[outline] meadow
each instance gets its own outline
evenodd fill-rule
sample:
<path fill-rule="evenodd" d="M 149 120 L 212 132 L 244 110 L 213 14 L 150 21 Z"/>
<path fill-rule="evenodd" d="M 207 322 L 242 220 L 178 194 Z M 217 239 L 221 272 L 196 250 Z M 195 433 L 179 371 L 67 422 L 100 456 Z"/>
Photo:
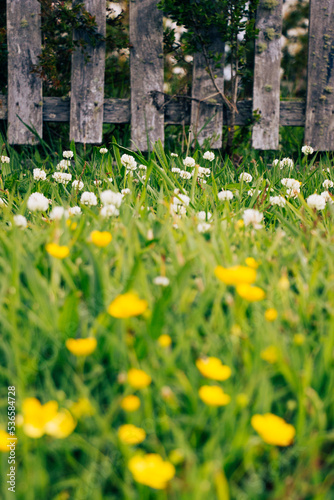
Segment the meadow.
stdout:
<path fill-rule="evenodd" d="M 148 156 L 123 148 L 114 141 L 102 148 L 57 150 L 47 147 L 18 151 L 3 143 L 1 157 L 0 198 L 0 403 L 1 499 L 13 498 L 4 479 L 8 473 L 8 431 L 16 430 L 16 498 L 22 500 L 191 500 L 333 500 L 334 384 L 333 362 L 334 344 L 334 178 L 332 157 L 303 148 L 290 158 L 245 154 L 237 167 L 229 158 L 207 149 L 188 150 L 184 154 L 164 151 L 159 142 Z M 15 388 L 15 407 L 8 404 L 8 387 Z"/>

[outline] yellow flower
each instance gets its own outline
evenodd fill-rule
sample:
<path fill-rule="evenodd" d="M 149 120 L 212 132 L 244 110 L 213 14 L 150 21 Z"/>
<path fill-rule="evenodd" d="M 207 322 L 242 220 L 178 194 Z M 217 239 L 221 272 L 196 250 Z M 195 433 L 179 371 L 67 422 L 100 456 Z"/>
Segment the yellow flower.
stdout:
<path fill-rule="evenodd" d="M 160 455 L 156 454 L 147 454 L 145 455 L 136 455 L 130 459 L 128 466 L 135 480 L 140 483 L 156 489 L 165 489 L 167 486 L 167 482 L 173 478 L 175 474 L 175 468 L 170 462 L 164 461 Z"/>
<path fill-rule="evenodd" d="M 128 371 L 128 381 L 131 386 L 136 389 L 141 389 L 146 387 L 149 386 L 152 380 L 150 376 L 144 371 L 139 369 L 138 369 L 133 368 Z"/>
<path fill-rule="evenodd" d="M 275 321 L 277 319 L 278 315 L 278 313 L 276 309 L 274 308 L 268 308 L 265 312 L 265 319 L 270 322 Z"/>
<path fill-rule="evenodd" d="M 66 222 L 67 227 L 71 228 L 69 229 L 73 231 L 77 228 L 77 222 L 73 222 L 69 219 L 67 219 Z"/>
<path fill-rule="evenodd" d="M 96 350 L 97 342 L 96 338 L 92 337 L 87 337 L 89 338 L 83 338 L 75 339 L 71 338 L 66 340 L 66 346 L 69 351 L 73 354 L 77 356 L 85 356 L 89 355 Z"/>
<path fill-rule="evenodd" d="M 230 403 L 231 399 L 229 395 L 224 393 L 224 391 L 218 386 L 202 386 L 199 390 L 199 396 L 202 401 L 206 404 L 210 406 L 224 406 Z"/>
<path fill-rule="evenodd" d="M 45 246 L 46 250 L 51 256 L 59 259 L 63 259 L 67 257 L 68 256 L 70 252 L 69 247 L 65 246 L 61 246 L 55 243 L 50 243 Z"/>
<path fill-rule="evenodd" d="M 44 435 L 46 431 L 46 424 L 54 418 L 56 417 L 58 410 L 58 403 L 55 401 L 50 401 L 46 404 L 42 405 L 38 399 L 34 398 L 26 398 L 23 402 L 22 406 L 23 420 L 23 430 L 27 436 L 34 438 L 38 438 Z"/>
<path fill-rule="evenodd" d="M 124 397 L 121 402 L 121 408 L 127 412 L 131 412 L 135 411 L 139 408 L 141 403 L 139 398 L 135 395 L 129 395 L 125 397 Z"/>
<path fill-rule="evenodd" d="M 236 401 L 238 406 L 242 408 L 246 407 L 249 403 L 249 398 L 247 394 L 243 393 L 239 393 L 236 397 Z"/>
<path fill-rule="evenodd" d="M 239 219 L 235 224 L 236 228 L 239 229 L 243 228 L 244 227 L 244 223 L 243 219 Z"/>
<path fill-rule="evenodd" d="M 245 262 L 247 266 L 253 268 L 253 269 L 257 269 L 259 266 L 259 265 L 256 260 L 252 257 L 249 257 L 245 259 Z"/>
<path fill-rule="evenodd" d="M 278 283 L 278 287 L 281 291 L 285 291 L 289 290 L 290 286 L 289 280 L 286 275 L 284 275 L 279 279 Z"/>
<path fill-rule="evenodd" d="M 95 411 L 88 398 L 79 398 L 77 402 L 75 402 L 70 406 L 70 410 L 72 414 L 73 415 L 78 419 L 84 416 L 89 416 L 94 415 Z"/>
<path fill-rule="evenodd" d="M 234 266 L 229 268 L 225 268 L 221 266 L 217 266 L 214 271 L 215 275 L 219 280 L 228 285 L 235 285 L 246 284 L 244 283 L 251 284 L 255 282 L 256 276 L 256 270 L 251 268 L 244 266 L 237 265 L 239 266 Z"/>
<path fill-rule="evenodd" d="M 262 350 L 260 355 L 262 359 L 272 364 L 276 363 L 278 359 L 278 356 L 279 352 L 276 346 L 275 346 L 272 345 L 267 348 L 263 350 Z"/>
<path fill-rule="evenodd" d="M 146 434 L 144 430 L 144 429 L 135 426 L 135 425 L 130 424 L 126 424 L 121 426 L 118 430 L 118 436 L 121 441 L 126 444 L 131 444 L 133 445 L 141 443 L 146 438 Z"/>
<path fill-rule="evenodd" d="M 106 247 L 112 240 L 112 236 L 110 232 L 105 231 L 101 232 L 96 230 L 92 232 L 91 231 L 90 238 L 91 240 L 96 246 L 101 247 Z"/>
<path fill-rule="evenodd" d="M 293 338 L 295 345 L 300 346 L 304 344 L 305 340 L 305 336 L 302 334 L 295 334 Z"/>
<path fill-rule="evenodd" d="M 59 439 L 67 438 L 73 431 L 76 426 L 76 422 L 69 411 L 65 409 L 63 409 L 58 412 L 54 418 L 46 423 L 45 428 L 45 432 L 49 435 Z"/>
<path fill-rule="evenodd" d="M 0 430 L 0 451 L 3 452 L 9 452 L 10 450 L 10 449 L 7 445 L 12 441 L 15 439 L 15 443 L 17 442 L 16 440 L 16 436 L 12 436 L 5 431 L 1 429 Z"/>
<path fill-rule="evenodd" d="M 285 422 L 285 420 L 271 413 L 267 413 L 263 415 L 258 414 L 254 415 L 251 420 L 251 425 L 255 430 L 262 438 L 266 443 L 274 445 L 283 446 L 289 446 L 293 441 L 295 434 L 295 429 L 292 425 Z"/>
<path fill-rule="evenodd" d="M 230 367 L 222 364 L 221 360 L 215 357 L 209 357 L 205 358 L 201 358 L 196 361 L 196 366 L 203 376 L 214 380 L 223 381 L 227 379 L 231 376 L 231 371 Z"/>
<path fill-rule="evenodd" d="M 252 286 L 248 284 L 244 283 L 237 286 L 236 290 L 239 295 L 240 296 L 246 300 L 250 302 L 253 302 L 263 300 L 265 297 L 265 292 L 260 288 L 256 286 Z"/>
<path fill-rule="evenodd" d="M 158 339 L 158 344 L 159 342 L 160 346 L 166 348 L 170 346 L 172 342 L 172 340 L 170 336 L 166 334 L 162 334 Z"/>
<path fill-rule="evenodd" d="M 139 298 L 137 294 L 132 292 L 128 292 L 117 297 L 114 300 L 108 307 L 108 313 L 112 316 L 116 318 L 128 318 L 133 316 L 137 316 L 143 314 L 147 310 L 148 306 L 148 302 Z"/>
<path fill-rule="evenodd" d="M 185 458 L 184 453 L 181 449 L 173 449 L 169 454 L 169 460 L 175 465 L 177 465 L 183 462 Z"/>

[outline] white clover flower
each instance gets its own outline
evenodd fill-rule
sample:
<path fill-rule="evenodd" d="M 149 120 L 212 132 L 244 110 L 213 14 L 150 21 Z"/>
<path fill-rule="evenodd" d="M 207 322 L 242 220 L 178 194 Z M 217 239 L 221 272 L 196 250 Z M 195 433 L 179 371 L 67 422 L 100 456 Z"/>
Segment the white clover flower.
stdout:
<path fill-rule="evenodd" d="M 102 184 L 102 180 L 94 180 L 94 185 L 97 186 L 101 185 Z"/>
<path fill-rule="evenodd" d="M 305 200 L 310 208 L 314 208 L 318 210 L 322 210 L 325 208 L 326 202 L 325 197 L 321 195 L 315 194 L 311 195 Z"/>
<path fill-rule="evenodd" d="M 272 163 L 272 164 L 274 167 L 278 165 L 279 164 L 279 160 L 278 159 L 274 159 Z"/>
<path fill-rule="evenodd" d="M 171 169 L 172 173 L 180 173 L 181 172 L 180 168 L 176 167 L 174 167 Z"/>
<path fill-rule="evenodd" d="M 6 201 L 4 199 L 0 198 L 0 207 L 3 207 L 7 205 Z"/>
<path fill-rule="evenodd" d="M 333 180 L 327 179 L 323 181 L 322 185 L 327 191 L 328 189 L 329 188 L 333 188 L 334 184 Z"/>
<path fill-rule="evenodd" d="M 121 206 L 122 200 L 122 195 L 123 194 L 114 192 L 111 190 L 105 190 L 100 193 L 100 198 L 103 205 L 113 205 L 117 208 Z"/>
<path fill-rule="evenodd" d="M 170 281 L 167 277 L 163 276 L 158 276 L 153 279 L 153 283 L 156 285 L 166 287 L 169 285 Z"/>
<path fill-rule="evenodd" d="M 213 152 L 207 151 L 206 151 L 203 156 L 203 159 L 207 160 L 211 162 L 215 159 L 215 154 Z"/>
<path fill-rule="evenodd" d="M 113 178 L 109 177 L 107 180 L 110 182 L 113 182 Z"/>
<path fill-rule="evenodd" d="M 209 231 L 211 228 L 211 224 L 210 224 L 206 222 L 202 222 L 197 225 L 197 231 L 201 233 L 205 233 Z"/>
<path fill-rule="evenodd" d="M 174 153 L 171 153 L 171 157 L 178 157 L 178 154 Z"/>
<path fill-rule="evenodd" d="M 328 191 L 325 191 L 321 193 L 321 196 L 324 198 L 327 203 L 332 204 L 334 203 L 333 199 L 331 195 Z"/>
<path fill-rule="evenodd" d="M 66 210 L 61 206 L 56 206 L 58 207 L 54 207 L 50 213 L 50 219 L 55 220 L 60 220 L 64 217 L 66 219 L 68 218 L 69 214 L 67 210 Z"/>
<path fill-rule="evenodd" d="M 119 215 L 119 211 L 116 207 L 116 206 L 111 204 L 109 205 L 105 205 L 100 211 L 100 216 L 106 218 L 106 217 L 117 216 Z"/>
<path fill-rule="evenodd" d="M 0 159 L 1 161 L 1 163 L 10 163 L 10 158 L 6 156 L 2 155 Z"/>
<path fill-rule="evenodd" d="M 39 168 L 35 168 L 34 170 L 33 168 L 33 175 L 34 179 L 38 181 L 41 180 L 46 180 L 46 172 L 43 170 Z"/>
<path fill-rule="evenodd" d="M 139 169 L 142 170 L 146 171 L 147 169 L 147 167 L 145 165 L 141 164 L 140 166 L 139 164 Z"/>
<path fill-rule="evenodd" d="M 301 184 L 300 182 L 292 178 L 282 178 L 281 181 L 282 185 L 288 188 L 293 189 L 299 189 Z"/>
<path fill-rule="evenodd" d="M 124 196 L 130 194 L 131 192 L 132 191 L 128 188 L 123 189 L 121 190 L 121 194 Z"/>
<path fill-rule="evenodd" d="M 186 168 L 191 167 L 189 168 L 195 167 L 196 162 L 195 161 L 192 157 L 185 157 L 187 158 L 183 159 L 183 164 Z"/>
<path fill-rule="evenodd" d="M 244 225 L 246 226 L 251 225 L 256 229 L 260 229 L 262 226 L 261 222 L 263 218 L 263 214 L 257 210 L 255 209 L 246 209 L 244 212 L 243 217 Z"/>
<path fill-rule="evenodd" d="M 253 178 L 252 175 L 246 172 L 242 172 L 239 177 L 239 181 L 241 182 L 242 181 L 248 183 L 250 183 L 251 182 Z"/>
<path fill-rule="evenodd" d="M 99 152 L 102 154 L 104 154 L 108 153 L 108 149 L 106 148 L 100 148 Z"/>
<path fill-rule="evenodd" d="M 77 190 L 77 189 L 81 191 L 84 187 L 84 183 L 83 182 L 78 180 L 74 180 L 72 183 L 72 188 L 76 190 Z"/>
<path fill-rule="evenodd" d="M 178 194 L 178 197 L 173 197 L 173 199 L 172 203 L 176 205 L 180 205 L 183 204 L 187 206 L 189 205 L 190 199 L 187 195 L 183 194 Z"/>
<path fill-rule="evenodd" d="M 80 203 L 89 206 L 96 206 L 97 204 L 97 198 L 95 194 L 91 192 L 86 191 L 84 192 L 83 192 L 80 199 Z"/>
<path fill-rule="evenodd" d="M 289 197 L 296 199 L 298 196 L 300 192 L 300 188 L 299 187 L 297 188 L 289 188 L 286 190 L 286 194 L 288 198 Z"/>
<path fill-rule="evenodd" d="M 312 154 L 314 151 L 314 150 L 311 146 L 305 145 L 301 148 L 302 153 L 306 155 Z"/>
<path fill-rule="evenodd" d="M 63 151 L 63 157 L 67 159 L 69 159 L 73 158 L 74 154 L 72 151 Z"/>
<path fill-rule="evenodd" d="M 41 193 L 35 192 L 29 196 L 27 203 L 27 208 L 32 211 L 45 211 L 48 209 L 49 205 L 49 200 Z"/>
<path fill-rule="evenodd" d="M 56 169 L 59 171 L 67 170 L 68 168 L 71 164 L 70 160 L 63 159 L 56 165 Z"/>
<path fill-rule="evenodd" d="M 218 193 L 218 199 L 221 201 L 229 201 L 233 199 L 233 193 L 229 190 L 223 190 Z"/>
<path fill-rule="evenodd" d="M 122 6 L 120 3 L 109 2 L 106 12 L 106 17 L 112 20 L 117 18 L 123 11 Z"/>
<path fill-rule="evenodd" d="M 179 174 L 182 179 L 186 179 L 187 180 L 191 179 L 192 175 L 193 174 L 189 172 L 184 170 L 180 170 Z"/>
<path fill-rule="evenodd" d="M 212 213 L 208 212 L 206 213 L 205 211 L 201 211 L 197 213 L 197 218 L 202 221 L 209 221 L 212 217 Z"/>
<path fill-rule="evenodd" d="M 75 207 L 70 207 L 68 208 L 68 212 L 69 216 L 74 216 L 81 215 L 82 213 L 81 208 L 78 206 L 73 206 Z"/>
<path fill-rule="evenodd" d="M 261 194 L 262 191 L 261 190 L 251 189 L 250 190 L 249 189 L 247 193 L 251 198 L 254 194 L 255 192 L 257 195 Z"/>
<path fill-rule="evenodd" d="M 285 167 L 293 168 L 294 164 L 293 160 L 287 157 L 285 158 L 283 158 L 279 163 L 280 170 L 281 169 L 283 169 Z"/>
<path fill-rule="evenodd" d="M 186 215 L 186 206 L 179 204 L 171 204 L 170 207 L 170 214 L 173 215 L 177 215 L 179 216 Z"/>
<path fill-rule="evenodd" d="M 72 179 L 72 175 L 68 173 L 62 172 L 55 172 L 52 176 L 52 177 L 55 181 L 64 185 L 67 185 Z"/>
<path fill-rule="evenodd" d="M 22 229 L 26 228 L 27 226 L 27 220 L 23 215 L 17 214 L 18 215 L 14 215 L 13 220 L 14 220 L 14 224 L 18 227 Z"/>
<path fill-rule="evenodd" d="M 276 205 L 282 207 L 286 205 L 286 201 L 284 197 L 280 195 L 276 196 L 271 196 L 269 200 L 270 204 L 272 205 Z"/>
<path fill-rule="evenodd" d="M 211 170 L 208 168 L 200 167 L 199 165 L 198 170 L 198 176 L 199 178 L 203 178 L 204 174 L 207 178 L 208 177 L 211 175 Z"/>
<path fill-rule="evenodd" d="M 133 156 L 127 155 L 128 154 L 123 154 L 121 158 L 121 164 L 125 166 L 127 170 L 132 171 L 136 170 L 137 166 L 137 164 Z"/>

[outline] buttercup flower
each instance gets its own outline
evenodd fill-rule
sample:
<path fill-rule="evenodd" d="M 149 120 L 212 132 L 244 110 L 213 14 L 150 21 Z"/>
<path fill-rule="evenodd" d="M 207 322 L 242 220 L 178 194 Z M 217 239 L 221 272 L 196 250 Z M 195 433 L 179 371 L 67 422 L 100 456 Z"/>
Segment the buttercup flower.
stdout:
<path fill-rule="evenodd" d="M 251 268 L 256 269 L 260 266 L 259 265 L 256 260 L 252 257 L 247 257 L 245 260 L 246 265 Z"/>
<path fill-rule="evenodd" d="M 219 381 L 223 381 L 227 379 L 231 376 L 231 371 L 230 367 L 222 364 L 221 360 L 215 357 L 208 357 L 206 358 L 199 358 L 196 362 L 196 366 L 203 376 L 211 379 Z"/>
<path fill-rule="evenodd" d="M 256 286 L 252 286 L 246 283 L 243 283 L 239 285 L 238 284 L 236 290 L 239 296 L 250 302 L 253 302 L 263 300 L 265 296 L 265 292 L 260 288 Z"/>
<path fill-rule="evenodd" d="M 12 436 L 5 431 L 1 429 L 0 430 L 0 452 L 9 452 L 10 450 L 10 448 L 8 446 L 8 445 L 10 443 L 10 439 L 11 440 L 17 436 Z"/>
<path fill-rule="evenodd" d="M 78 401 L 73 403 L 70 407 L 70 411 L 74 417 L 78 419 L 84 416 L 91 416 L 95 414 L 95 410 L 91 404 L 88 398 L 79 398 Z"/>
<path fill-rule="evenodd" d="M 133 388 L 138 389 L 142 389 L 150 385 L 152 380 L 152 378 L 144 371 L 140 369 L 131 368 L 128 372 L 127 376 L 128 382 Z"/>
<path fill-rule="evenodd" d="M 224 406 L 230 403 L 231 397 L 227 394 L 218 386 L 210 386 L 204 385 L 199 390 L 199 396 L 202 401 L 209 406 Z"/>
<path fill-rule="evenodd" d="M 169 480 L 173 478 L 175 474 L 175 468 L 170 462 L 164 461 L 160 455 L 156 454 L 147 454 L 145 455 L 136 455 L 130 459 L 128 466 L 135 480 L 140 483 L 151 487 L 155 489 L 165 489 Z"/>
<path fill-rule="evenodd" d="M 276 309 L 272 308 L 268 308 L 265 312 L 265 319 L 270 322 L 275 321 L 277 318 L 278 314 Z"/>
<path fill-rule="evenodd" d="M 120 405 L 122 409 L 128 412 L 132 412 L 137 410 L 140 406 L 141 403 L 139 397 L 135 395 L 128 395 L 123 398 Z"/>
<path fill-rule="evenodd" d="M 118 436 L 119 438 L 123 443 L 133 445 L 141 443 L 146 437 L 146 433 L 143 429 L 131 424 L 126 424 L 121 426 L 118 430 Z"/>
<path fill-rule="evenodd" d="M 68 246 L 61 246 L 55 243 L 50 243 L 45 246 L 46 250 L 49 254 L 50 255 L 55 258 L 62 259 L 66 258 L 69 255 L 70 251 Z"/>
<path fill-rule="evenodd" d="M 267 413 L 263 415 L 257 414 L 252 417 L 251 422 L 252 427 L 254 428 L 266 443 L 273 445 L 284 446 L 288 446 L 292 444 L 295 434 L 295 429 L 292 425 L 285 422 L 285 420 L 271 413 Z"/>
<path fill-rule="evenodd" d="M 166 334 L 162 334 L 158 339 L 158 344 L 159 342 L 160 346 L 165 348 L 170 346 L 172 342 L 172 340 L 170 336 Z"/>
<path fill-rule="evenodd" d="M 55 401 L 50 401 L 46 404 L 42 405 L 38 399 L 34 398 L 27 398 L 23 401 L 22 408 L 22 416 L 23 430 L 26 435 L 32 438 L 39 438 L 46 433 L 46 424 L 54 418 L 55 418 L 58 412 L 58 403 Z"/>
<path fill-rule="evenodd" d="M 97 346 L 97 341 L 95 337 L 89 337 L 85 338 L 73 339 L 74 338 L 67 339 L 65 344 L 68 350 L 73 354 L 77 356 L 85 356 L 89 355 L 94 352 Z"/>
<path fill-rule="evenodd" d="M 251 284 L 255 282 L 256 277 L 256 273 L 255 269 L 249 267 L 243 266 L 237 265 L 239 266 L 234 266 L 229 268 L 225 268 L 221 266 L 217 266 L 214 271 L 215 275 L 219 280 L 228 285 L 237 285 L 245 283 Z"/>
<path fill-rule="evenodd" d="M 62 409 L 57 413 L 53 419 L 48 421 L 45 426 L 45 432 L 49 435 L 58 439 L 63 439 L 67 437 L 72 433 L 76 426 L 76 423 L 71 414 L 68 410 Z"/>
<path fill-rule="evenodd" d="M 116 318 L 128 318 L 133 316 L 137 316 L 142 314 L 146 311 L 148 307 L 148 303 L 146 300 L 140 299 L 136 293 L 130 292 L 117 296 L 114 300 L 108 307 L 108 313 L 112 316 Z"/>
<path fill-rule="evenodd" d="M 91 231 L 90 238 L 93 244 L 99 247 L 106 247 L 112 240 L 112 236 L 110 232 L 105 231 L 101 232 L 96 230 L 92 232 Z"/>
<path fill-rule="evenodd" d="M 262 359 L 272 364 L 276 363 L 278 359 L 278 354 L 279 354 L 278 350 L 276 346 L 270 345 L 272 346 L 267 347 L 266 349 L 262 350 L 260 355 Z"/>

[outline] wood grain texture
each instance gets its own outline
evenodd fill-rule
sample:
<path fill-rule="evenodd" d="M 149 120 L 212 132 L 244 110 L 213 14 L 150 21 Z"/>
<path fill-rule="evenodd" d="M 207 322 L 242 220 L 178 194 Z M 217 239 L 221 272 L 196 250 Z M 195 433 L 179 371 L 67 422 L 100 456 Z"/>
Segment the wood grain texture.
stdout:
<path fill-rule="evenodd" d="M 267 9 L 265 0 L 260 0 L 257 11 L 256 26 L 259 30 L 258 38 L 256 39 L 255 48 L 254 74 L 253 95 L 253 111 L 260 114 L 260 121 L 254 125 L 252 133 L 252 144 L 254 148 L 266 150 L 271 149 L 278 149 L 279 141 L 280 79 L 281 44 L 280 40 L 282 31 L 282 0 L 278 0 L 276 7 L 272 9 Z"/>
<path fill-rule="evenodd" d="M 72 54 L 71 82 L 70 130 L 70 139 L 76 142 L 87 143 L 102 143 L 103 111 L 105 67 L 105 42 L 99 42 L 96 47 L 92 47 L 87 36 L 79 30 L 74 32 L 74 39 L 82 38 L 88 42 L 88 45 L 85 49 L 90 57 L 89 61 L 85 63 L 84 55 L 79 48 Z M 95 17 L 98 32 L 105 37 L 106 31 L 106 5 L 105 0 L 84 0 L 84 5 L 86 10 Z"/>
<path fill-rule="evenodd" d="M 7 29 L 8 51 L 8 140 L 10 144 L 36 144 L 35 135 L 27 129 L 24 123 L 35 129 L 38 134 L 42 137 L 42 82 L 36 75 L 31 74 L 32 66 L 38 63 L 38 56 L 41 51 L 41 32 L 40 3 L 36 0 L 7 0 Z"/>
<path fill-rule="evenodd" d="M 221 148 L 222 142 L 223 109 L 221 96 L 218 95 L 207 70 L 207 62 L 203 54 L 194 54 L 192 93 L 192 97 L 200 102 L 192 101 L 191 108 L 191 126 L 192 132 L 191 139 L 196 139 L 201 146 L 205 140 L 213 138 L 211 145 L 212 148 Z M 213 62 L 211 65 L 215 78 L 218 87 L 224 92 L 224 55 L 222 55 L 221 64 L 220 68 L 215 69 Z M 219 33 L 215 37 L 210 50 L 214 53 L 224 54 L 224 44 L 219 38 Z M 219 104 L 219 106 L 214 106 L 214 104 Z"/>
<path fill-rule="evenodd" d="M 164 117 L 163 77 L 163 20 L 162 11 L 157 9 L 157 0 L 130 0 L 130 71 L 131 93 L 131 138 L 134 147 L 138 147 L 142 151 L 147 151 L 149 142 L 150 149 L 159 138 L 164 144 Z"/>
<path fill-rule="evenodd" d="M 327 150 L 334 151 L 334 4 L 333 0 L 310 0 L 310 12 L 308 66 L 307 99 L 306 107 L 305 144 L 311 145 L 316 150 L 322 151 Z"/>

